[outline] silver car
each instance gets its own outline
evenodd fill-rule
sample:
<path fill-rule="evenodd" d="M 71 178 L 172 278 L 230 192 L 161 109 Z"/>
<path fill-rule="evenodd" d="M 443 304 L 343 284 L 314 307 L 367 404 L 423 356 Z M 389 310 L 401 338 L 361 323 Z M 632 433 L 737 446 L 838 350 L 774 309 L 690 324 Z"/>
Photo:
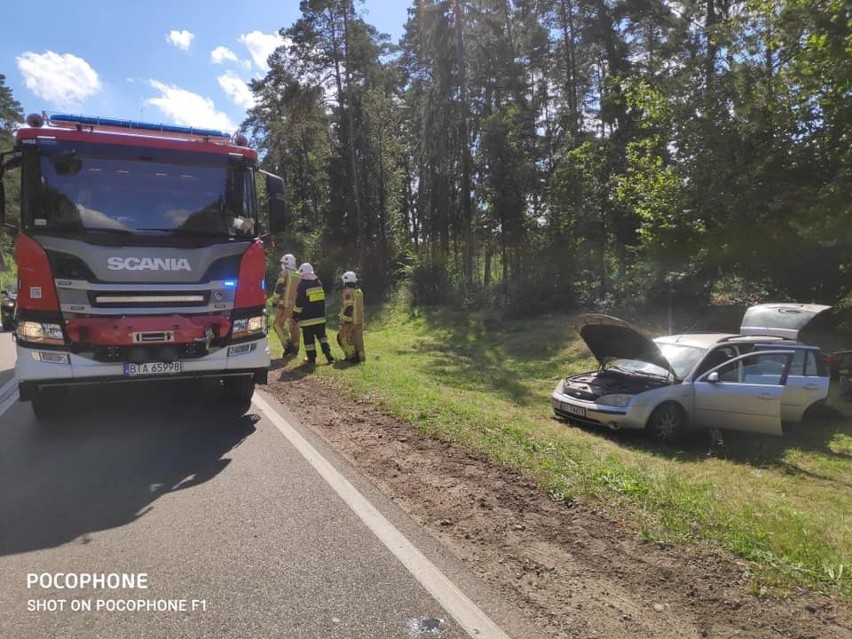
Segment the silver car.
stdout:
<path fill-rule="evenodd" d="M 777 435 L 782 435 L 782 422 L 799 422 L 810 407 L 825 402 L 829 387 L 828 373 L 818 348 L 796 341 L 798 330 L 830 306 L 793 304 L 765 304 L 747 309 L 739 334 L 713 333 L 670 335 L 651 340 L 624 320 L 601 314 L 585 314 L 578 317 L 574 326 L 601 365 L 597 370 L 574 375 L 561 380 L 552 393 L 551 400 L 555 414 L 562 419 L 614 429 L 643 429 L 660 441 L 675 441 L 691 428 L 722 428 Z"/>

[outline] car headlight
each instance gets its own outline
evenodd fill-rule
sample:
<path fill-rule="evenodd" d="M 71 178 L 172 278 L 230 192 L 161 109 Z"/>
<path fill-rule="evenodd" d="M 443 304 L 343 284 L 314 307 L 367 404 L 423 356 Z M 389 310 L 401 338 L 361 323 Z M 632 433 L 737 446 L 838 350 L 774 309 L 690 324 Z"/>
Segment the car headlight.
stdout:
<path fill-rule="evenodd" d="M 255 334 L 265 334 L 267 330 L 267 319 L 265 315 L 261 315 L 248 318 L 239 319 L 234 321 L 232 331 L 232 338 L 236 339 Z"/>
<path fill-rule="evenodd" d="M 50 323 L 42 323 L 29 321 L 19 322 L 17 329 L 17 338 L 23 341 L 53 345 L 64 345 L 65 343 L 63 331 L 61 325 Z"/>
<path fill-rule="evenodd" d="M 595 401 L 599 405 L 618 407 L 623 407 L 627 406 L 632 398 L 632 395 L 626 394 L 613 394 L 602 396 Z"/>

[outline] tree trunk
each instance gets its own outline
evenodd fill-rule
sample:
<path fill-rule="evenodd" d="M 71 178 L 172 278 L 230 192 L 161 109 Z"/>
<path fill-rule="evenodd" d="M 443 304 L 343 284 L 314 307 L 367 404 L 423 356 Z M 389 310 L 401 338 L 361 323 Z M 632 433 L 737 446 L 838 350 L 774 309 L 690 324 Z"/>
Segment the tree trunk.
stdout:
<path fill-rule="evenodd" d="M 353 110 L 351 70 L 349 35 L 349 15 L 351 8 L 350 0 L 343 0 L 344 50 L 344 60 L 346 83 L 346 104 L 340 106 L 345 109 L 347 124 L 348 153 L 350 162 L 351 182 L 353 197 L 353 204 L 355 208 L 357 227 L 356 243 L 359 259 L 364 259 L 364 235 L 365 227 L 363 218 L 359 176 L 355 143 L 355 126 Z"/>

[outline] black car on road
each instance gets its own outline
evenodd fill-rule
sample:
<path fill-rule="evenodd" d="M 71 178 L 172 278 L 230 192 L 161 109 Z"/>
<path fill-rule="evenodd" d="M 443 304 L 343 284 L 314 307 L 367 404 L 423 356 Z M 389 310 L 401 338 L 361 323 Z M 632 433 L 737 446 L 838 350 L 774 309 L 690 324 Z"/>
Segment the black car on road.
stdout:
<path fill-rule="evenodd" d="M 17 292 L 17 288 L 13 287 L 8 290 L 5 289 L 0 292 L 0 318 L 4 330 L 10 331 L 14 329 L 15 325 L 15 316 Z"/>

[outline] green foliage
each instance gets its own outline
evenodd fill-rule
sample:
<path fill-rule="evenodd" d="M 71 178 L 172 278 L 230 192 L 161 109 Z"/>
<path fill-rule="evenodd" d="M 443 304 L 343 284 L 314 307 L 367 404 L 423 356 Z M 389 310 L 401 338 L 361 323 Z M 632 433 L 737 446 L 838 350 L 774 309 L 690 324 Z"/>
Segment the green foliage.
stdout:
<path fill-rule="evenodd" d="M 739 283 L 731 295 L 837 303 L 852 291 L 852 61 L 852 28 L 846 2 L 748 0 L 732 3 L 641 1 L 548 0 L 533 2 L 423 0 L 415 3 L 398 49 L 374 31 L 349 0 L 306 0 L 296 23 L 282 30 L 291 43 L 275 52 L 268 76 L 253 85 L 258 105 L 247 122 L 266 153 L 266 163 L 287 177 L 287 196 L 294 216 L 293 243 L 329 258 L 336 268 L 360 267 L 382 292 L 405 283 L 418 303 L 509 306 L 532 312 L 570 302 L 591 306 L 631 305 L 635 299 L 704 299 L 726 282 Z"/>
<path fill-rule="evenodd" d="M 9 151 L 14 143 L 13 133 L 15 126 L 24 119 L 21 105 L 14 98 L 10 89 L 5 86 L 5 76 L 0 73 L 0 152 Z M 19 204 L 20 186 L 20 181 L 15 179 L 17 172 L 7 175 L 0 175 L 4 190 L 6 206 L 5 210 L 7 222 L 11 224 L 17 224 L 20 216 Z M 12 258 L 11 240 L 4 235 L 5 229 L 0 228 L 0 278 L 4 278 L 3 283 L 8 284 L 7 280 L 14 279 L 14 266 Z"/>

